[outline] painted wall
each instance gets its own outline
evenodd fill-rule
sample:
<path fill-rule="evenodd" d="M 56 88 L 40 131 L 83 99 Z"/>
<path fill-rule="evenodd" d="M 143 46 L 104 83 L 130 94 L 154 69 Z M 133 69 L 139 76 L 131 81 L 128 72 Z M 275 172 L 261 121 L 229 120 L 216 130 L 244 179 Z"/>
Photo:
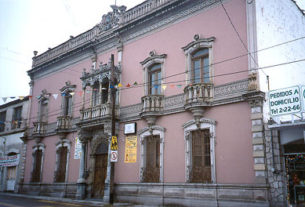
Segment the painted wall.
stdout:
<path fill-rule="evenodd" d="M 163 54 L 167 54 L 164 66 L 163 77 L 171 76 L 179 73 L 183 74 L 164 79 L 162 84 L 173 83 L 175 85 L 172 89 L 169 85 L 163 94 L 167 96 L 183 93 L 183 89 L 185 85 L 187 77 L 184 73 L 188 69 L 186 66 L 186 57 L 182 48 L 194 40 L 193 38 L 195 34 L 199 34 L 201 38 L 208 38 L 214 36 L 216 39 L 213 46 L 213 72 L 215 76 L 213 81 L 215 85 L 225 84 L 233 81 L 248 78 L 248 72 L 224 76 L 219 76 L 225 73 L 231 73 L 242 70 L 247 70 L 247 57 L 237 58 L 236 60 L 215 64 L 221 61 L 244 54 L 246 52 L 231 25 L 222 7 L 219 4 L 218 6 L 196 14 L 192 17 L 188 18 L 164 28 L 160 29 L 156 32 L 148 34 L 144 37 L 131 41 L 124 45 L 123 56 L 123 63 L 122 82 L 125 87 L 128 83 L 132 85 L 135 81 L 141 85 L 144 81 L 144 71 L 140 62 L 149 57 L 149 52 L 155 50 L 158 55 Z M 223 3 L 242 38 L 246 43 L 246 17 L 245 2 L 242 0 L 235 0 Z M 145 95 L 143 87 L 137 87 L 124 90 L 121 96 L 121 106 L 139 103 L 140 98 Z M 177 84 L 182 84 L 181 88 L 176 87 Z"/>
<path fill-rule="evenodd" d="M 292 0 L 282 0 L 272 1 L 256 0 L 256 10 L 257 32 L 257 40 L 258 50 L 259 50 L 282 43 L 300 38 L 305 36 L 305 15 L 300 11 Z M 259 71 L 260 79 L 260 86 L 262 90 L 267 92 L 268 88 L 266 79 L 266 75 L 269 75 L 270 79 L 270 90 L 272 90 L 294 86 L 300 84 L 305 84 L 304 75 L 305 77 L 305 61 L 269 68 Z M 284 63 L 305 59 L 304 51 L 305 45 L 305 39 L 303 39 L 277 46 L 271 49 L 265 50 L 257 53 L 258 55 L 258 61 L 259 67 L 262 67 Z M 267 99 L 264 109 L 265 117 L 268 117 L 269 108 Z"/>
<path fill-rule="evenodd" d="M 236 104 L 231 104 L 223 106 L 214 107 L 207 110 L 204 116 L 205 117 L 216 121 L 216 141 L 215 145 L 216 157 L 216 171 L 217 183 L 230 184 L 254 183 L 254 172 L 253 167 L 254 165 L 252 156 L 253 152 L 252 147 L 250 112 L 250 107 L 248 103 L 244 102 Z M 185 182 L 185 141 L 184 137 L 183 124 L 193 119 L 192 113 L 188 112 L 176 114 L 161 117 L 157 119 L 156 125 L 160 126 L 165 128 L 164 159 L 164 181 L 170 183 L 181 182 Z M 119 144 L 119 160 L 116 164 L 115 173 L 115 182 L 139 182 L 139 173 L 141 157 L 140 156 L 140 138 L 138 135 L 138 140 L 137 163 L 124 163 L 125 145 L 125 136 L 123 133 L 123 123 L 120 127 Z M 147 126 L 144 121 L 137 122 L 138 131 Z"/>

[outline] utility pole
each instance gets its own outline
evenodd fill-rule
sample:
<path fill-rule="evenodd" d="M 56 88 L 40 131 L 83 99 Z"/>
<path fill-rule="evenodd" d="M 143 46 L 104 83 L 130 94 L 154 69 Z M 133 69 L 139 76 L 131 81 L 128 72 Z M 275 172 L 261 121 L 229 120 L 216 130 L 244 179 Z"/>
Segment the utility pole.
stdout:
<path fill-rule="evenodd" d="M 115 131 L 115 107 L 116 97 L 115 78 L 114 74 L 115 70 L 114 61 L 114 56 L 115 55 L 111 54 L 111 77 L 110 81 L 111 95 L 112 106 L 111 125 L 111 136 L 116 136 Z M 111 166 L 110 181 L 110 196 L 109 200 L 110 204 L 113 204 L 114 200 L 114 162 L 111 162 Z M 112 149 L 107 149 L 110 150 Z M 111 142 L 111 139 L 110 140 Z"/>

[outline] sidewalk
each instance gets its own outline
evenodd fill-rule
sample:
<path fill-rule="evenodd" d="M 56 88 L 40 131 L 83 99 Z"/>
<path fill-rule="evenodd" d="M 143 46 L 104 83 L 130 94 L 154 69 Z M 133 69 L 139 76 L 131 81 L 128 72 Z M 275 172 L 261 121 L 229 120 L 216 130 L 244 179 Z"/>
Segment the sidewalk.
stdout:
<path fill-rule="evenodd" d="M 18 194 L 14 193 L 0 192 L 0 195 L 5 195 L 15 197 L 30 198 L 40 200 L 44 200 L 53 201 L 70 203 L 77 204 L 87 204 L 92 206 L 107 207 L 144 207 L 147 205 L 140 205 L 125 203 L 115 203 L 112 205 L 106 203 L 98 200 L 99 199 L 90 199 L 80 200 L 65 198 L 52 197 L 42 196 L 36 196 L 25 194 Z"/>

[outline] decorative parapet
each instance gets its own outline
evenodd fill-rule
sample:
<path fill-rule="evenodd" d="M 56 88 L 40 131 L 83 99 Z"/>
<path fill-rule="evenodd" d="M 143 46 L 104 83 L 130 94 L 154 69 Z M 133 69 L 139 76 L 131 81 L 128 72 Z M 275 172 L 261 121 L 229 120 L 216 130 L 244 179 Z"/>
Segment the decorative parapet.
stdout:
<path fill-rule="evenodd" d="M 102 16 L 102 21 L 91 29 L 75 37 L 71 36 L 69 40 L 61 44 L 54 48 L 51 48 L 45 52 L 39 55 L 37 51 L 34 51 L 34 54 L 32 67 L 34 68 L 40 65 L 49 61 L 57 58 L 61 56 L 85 45 L 93 42 L 97 39 L 104 33 L 111 29 L 119 28 L 137 19 L 147 15 L 179 0 L 148 0 L 127 11 L 125 6 L 118 6 L 112 5 L 111 7 L 113 11 L 106 14 Z"/>
<path fill-rule="evenodd" d="M 123 22 L 123 24 L 139 18 L 140 17 L 144 16 L 170 3 L 177 1 L 178 0 L 147 0 L 141 4 L 127 11 L 123 14 L 122 24 Z"/>
<path fill-rule="evenodd" d="M 40 55 L 36 56 L 36 55 L 33 58 L 33 64 L 32 66 L 33 68 L 46 62 L 56 58 L 60 56 L 84 45 L 88 43 L 94 39 L 98 33 L 99 30 L 97 26 L 81 34 L 76 37 L 74 37 L 58 46 L 45 52 Z M 35 54 L 37 54 L 36 50 Z"/>

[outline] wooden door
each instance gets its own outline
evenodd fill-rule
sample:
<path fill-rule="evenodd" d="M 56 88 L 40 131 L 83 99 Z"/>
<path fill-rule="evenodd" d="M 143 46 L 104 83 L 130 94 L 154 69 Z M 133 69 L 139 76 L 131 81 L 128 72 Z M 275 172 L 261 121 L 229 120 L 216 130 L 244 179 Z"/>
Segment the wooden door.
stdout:
<path fill-rule="evenodd" d="M 211 174 L 210 153 L 210 141 L 209 130 L 197 130 L 192 132 L 192 165 L 191 178 L 191 182 L 198 183 L 210 183 L 211 181 Z"/>
<path fill-rule="evenodd" d="M 146 166 L 144 172 L 144 182 L 150 182 L 155 183 L 160 182 L 160 139 L 159 135 L 154 135 L 156 136 L 150 136 L 145 138 L 146 142 Z"/>
<path fill-rule="evenodd" d="M 104 192 L 105 181 L 107 173 L 107 158 L 108 158 L 107 154 L 98 154 L 96 155 L 95 164 L 94 183 L 93 184 L 93 195 L 91 195 L 95 198 L 103 198 Z"/>

